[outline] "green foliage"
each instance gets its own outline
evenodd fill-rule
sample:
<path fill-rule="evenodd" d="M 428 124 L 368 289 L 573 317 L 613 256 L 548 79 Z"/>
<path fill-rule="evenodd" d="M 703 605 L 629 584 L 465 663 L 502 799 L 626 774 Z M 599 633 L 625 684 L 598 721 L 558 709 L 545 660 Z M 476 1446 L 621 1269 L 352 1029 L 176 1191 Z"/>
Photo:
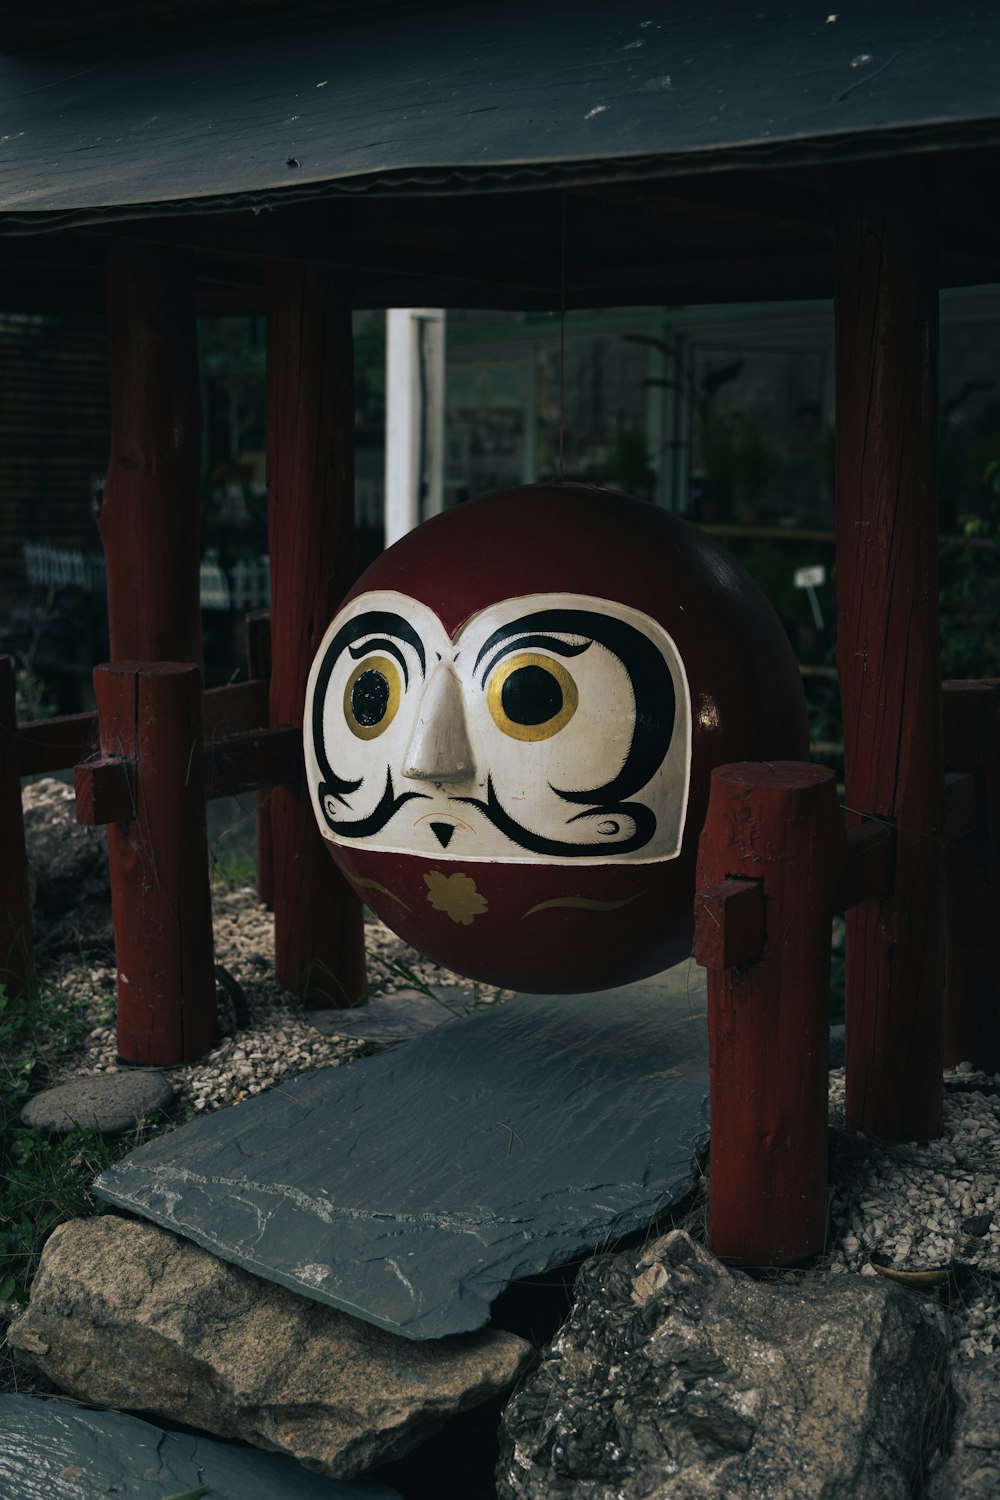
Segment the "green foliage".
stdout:
<path fill-rule="evenodd" d="M 720 518 L 739 519 L 742 512 L 770 501 L 780 466 L 780 460 L 776 450 L 767 440 L 755 415 L 737 408 L 715 409 L 705 402 L 700 423 L 700 443 L 705 476 L 705 493 Z"/>
<path fill-rule="evenodd" d="M 15 671 L 15 702 L 18 721 L 23 723 L 52 716 L 56 711 L 56 702 L 47 683 L 36 673 L 29 664 Z"/>
<path fill-rule="evenodd" d="M 4 1164 L 5 1188 L 0 1221 L 0 1275 L 23 1296 L 31 1282 L 42 1247 L 52 1230 L 66 1219 L 94 1214 L 96 1206 L 87 1185 L 111 1159 L 106 1142 L 96 1132 L 79 1129 L 61 1137 L 24 1126 L 9 1126 L 4 1133 Z"/>
<path fill-rule="evenodd" d="M 148 1127 L 116 1141 L 113 1148 L 97 1133 L 79 1128 L 61 1137 L 20 1124 L 20 1112 L 29 1095 L 47 1084 L 56 1064 L 71 1052 L 93 1023 L 85 1003 L 56 989 L 12 999 L 0 988 L 0 1180 L 4 1184 L 0 1207 L 0 1297 L 26 1296 L 43 1244 L 54 1227 L 67 1219 L 95 1213 L 97 1207 L 88 1190 L 93 1177 L 118 1156 L 134 1148 L 159 1127 Z"/>
<path fill-rule="evenodd" d="M 625 426 L 618 431 L 608 454 L 605 467 L 605 480 L 629 495 L 646 499 L 652 499 L 656 478 L 645 434 L 634 426 Z"/>
<path fill-rule="evenodd" d="M 257 871 L 255 854 L 235 848 L 225 848 L 221 844 L 210 849 L 210 872 L 212 883 L 229 890 L 256 885 Z"/>

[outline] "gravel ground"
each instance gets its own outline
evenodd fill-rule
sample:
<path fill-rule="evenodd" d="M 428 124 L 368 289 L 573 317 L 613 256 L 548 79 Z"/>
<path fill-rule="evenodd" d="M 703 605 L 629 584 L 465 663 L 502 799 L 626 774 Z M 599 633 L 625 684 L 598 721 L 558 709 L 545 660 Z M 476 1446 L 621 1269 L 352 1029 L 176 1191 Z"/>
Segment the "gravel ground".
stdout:
<path fill-rule="evenodd" d="M 844 1127 L 844 1070 L 830 1074 L 830 1115 L 832 1131 L 831 1235 L 826 1254 L 808 1274 L 825 1275 L 941 1272 L 938 1282 L 913 1286 L 913 1293 L 949 1313 L 956 1358 L 1000 1352 L 1000 1075 L 991 1078 L 964 1067 L 946 1075 L 943 1138 L 926 1144 L 880 1144 Z M 165 1070 L 179 1093 L 179 1118 L 230 1105 L 309 1068 L 344 1065 L 376 1049 L 374 1044 L 325 1034 L 311 1024 L 309 1014 L 273 980 L 273 924 L 249 888 L 213 892 L 217 959 L 229 978 L 220 990 L 221 1033 L 218 1043 L 206 1057 L 189 1066 Z M 74 1074 L 117 1070 L 113 1025 L 114 967 L 106 916 L 103 929 L 81 935 L 50 962 L 47 977 L 71 995 L 84 997 L 96 1021 L 81 1049 L 54 1074 L 53 1082 Z M 418 984 L 459 986 L 448 999 L 472 1006 L 504 1000 L 422 958 L 375 921 L 366 928 L 371 994 L 386 994 Z"/>
<path fill-rule="evenodd" d="M 949 1310 L 954 1350 L 960 1358 L 1000 1352 L 1000 1075 L 991 1078 L 965 1065 L 945 1074 L 943 1137 L 928 1143 L 879 1143 L 844 1127 L 844 1072 L 840 1068 L 830 1076 L 830 1118 L 834 1131 L 829 1268 L 831 1275 L 856 1272 L 869 1277 L 888 1270 L 906 1276 L 941 1271 L 941 1280 L 913 1290 Z"/>
<path fill-rule="evenodd" d="M 213 919 L 221 1035 L 213 1050 L 193 1064 L 162 1070 L 174 1086 L 183 1115 L 232 1105 L 289 1077 L 311 1069 L 345 1064 L 378 1049 L 378 1044 L 324 1033 L 311 1023 L 309 1012 L 274 980 L 273 918 L 257 901 L 253 889 L 213 890 Z M 109 932 L 104 957 L 82 964 L 78 952 L 66 951 L 50 977 L 61 990 L 85 1002 L 100 1017 L 80 1049 L 53 1074 L 53 1084 L 70 1077 L 118 1071 L 113 1010 L 115 970 Z M 486 990 L 421 957 L 376 920 L 365 926 L 369 997 L 419 986 L 456 987 L 443 1010 L 472 1008 L 504 998 L 502 992 Z M 88 948 L 94 945 L 79 933 Z"/>

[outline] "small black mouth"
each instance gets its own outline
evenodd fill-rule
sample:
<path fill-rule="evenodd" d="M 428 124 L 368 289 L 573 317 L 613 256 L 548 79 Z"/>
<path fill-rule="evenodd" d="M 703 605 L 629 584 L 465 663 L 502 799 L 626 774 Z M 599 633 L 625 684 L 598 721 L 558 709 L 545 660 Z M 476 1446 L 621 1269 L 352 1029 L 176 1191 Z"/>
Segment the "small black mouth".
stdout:
<path fill-rule="evenodd" d="M 430 826 L 439 842 L 443 848 L 447 847 L 454 833 L 455 829 L 454 825 L 442 822 L 431 822 Z"/>

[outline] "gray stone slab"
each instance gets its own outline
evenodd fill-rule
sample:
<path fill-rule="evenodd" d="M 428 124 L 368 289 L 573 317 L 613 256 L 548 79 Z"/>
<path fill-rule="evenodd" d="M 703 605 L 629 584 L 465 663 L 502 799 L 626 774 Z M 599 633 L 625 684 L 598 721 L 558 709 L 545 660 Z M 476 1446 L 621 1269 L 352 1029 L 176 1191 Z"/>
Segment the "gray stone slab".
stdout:
<path fill-rule="evenodd" d="M 325 1034 L 389 1043 L 411 1040 L 454 1019 L 468 1007 L 458 1007 L 453 1001 L 444 1001 L 435 995 L 407 989 L 371 998 L 362 1005 L 351 1009 L 308 1012 L 308 1021 Z"/>
<path fill-rule="evenodd" d="M 401 1500 L 397 1491 L 370 1480 L 339 1481 L 315 1476 L 287 1458 L 187 1434 L 163 1430 L 143 1420 L 114 1411 L 96 1410 L 58 1399 L 0 1395 L 0 1495 L 7 1500 L 84 1500 L 112 1494 L 124 1500 L 158 1500 L 207 1486 L 207 1500 L 351 1500 Z"/>
<path fill-rule="evenodd" d="M 409 1338 L 437 1338 L 483 1326 L 494 1298 L 511 1282 L 563 1263 L 644 1226 L 691 1186 L 693 1153 L 705 1138 L 708 1071 L 703 972 L 687 964 L 649 981 L 587 996 L 525 996 L 447 1024 L 415 1041 L 344 1068 L 316 1071 L 152 1141 L 99 1176 L 97 1196 L 195 1240 L 225 1259 Z"/>
<path fill-rule="evenodd" d="M 26 1125 L 65 1134 L 80 1126 L 109 1136 L 121 1133 L 135 1125 L 138 1120 L 165 1109 L 173 1102 L 174 1089 L 164 1075 L 154 1070 L 130 1070 L 76 1078 L 34 1095 L 21 1110 L 21 1121 Z"/>

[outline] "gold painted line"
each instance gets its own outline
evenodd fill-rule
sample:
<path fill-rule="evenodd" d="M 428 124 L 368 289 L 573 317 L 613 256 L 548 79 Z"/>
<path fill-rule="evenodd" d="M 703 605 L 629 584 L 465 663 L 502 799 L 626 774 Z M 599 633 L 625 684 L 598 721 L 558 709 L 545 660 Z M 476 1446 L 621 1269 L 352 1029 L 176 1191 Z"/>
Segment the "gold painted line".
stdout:
<path fill-rule="evenodd" d="M 629 897 L 614 901 L 603 901 L 577 896 L 570 896 L 554 898 L 538 904 L 523 914 L 522 920 L 528 916 L 546 909 L 561 908 L 572 908 L 593 911 L 611 911 L 623 908 L 645 893 L 639 892 Z"/>
<path fill-rule="evenodd" d="M 354 883 L 362 888 L 369 889 L 385 894 L 393 900 L 399 903 L 406 911 L 412 910 L 401 898 L 383 885 L 378 882 L 371 879 L 363 878 L 355 878 Z"/>
<path fill-rule="evenodd" d="M 471 832 L 476 832 L 471 824 L 451 812 L 444 813 L 438 812 L 429 812 L 422 815 L 415 820 L 413 826 L 416 827 L 421 822 L 428 820 L 448 821 L 462 827 Z"/>

